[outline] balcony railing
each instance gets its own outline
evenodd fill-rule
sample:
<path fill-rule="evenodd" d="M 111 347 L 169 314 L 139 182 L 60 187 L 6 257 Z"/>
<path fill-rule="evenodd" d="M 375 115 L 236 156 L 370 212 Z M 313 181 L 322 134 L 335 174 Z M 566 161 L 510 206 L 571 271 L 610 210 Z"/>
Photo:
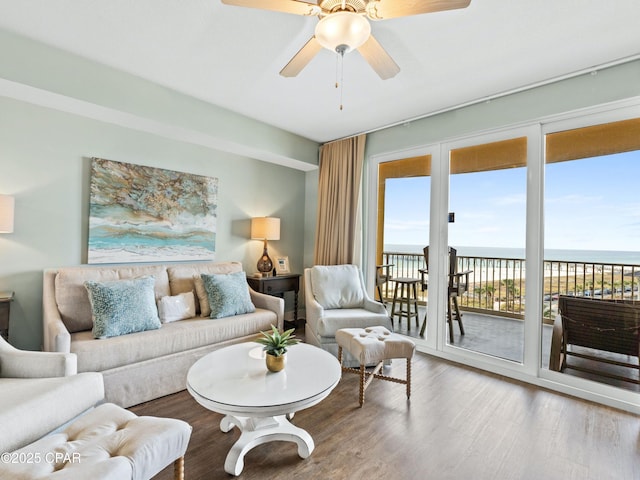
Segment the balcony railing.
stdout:
<path fill-rule="evenodd" d="M 552 322 L 557 312 L 557 295 L 568 295 L 607 299 L 639 299 L 640 275 L 640 265 L 629 265 L 613 263 L 583 262 L 555 260 L 544 260 L 543 309 L 544 322 Z M 458 271 L 470 270 L 468 291 L 458 300 L 462 309 L 485 313 L 493 313 L 500 312 L 501 316 L 524 318 L 526 268 L 524 259 L 458 256 Z M 424 258 L 421 254 L 396 252 L 383 252 L 383 263 L 393 265 L 388 269 L 391 280 L 382 286 L 384 300 L 390 301 L 393 297 L 393 277 L 405 277 L 422 278 L 419 270 L 426 267 Z M 418 289 L 418 300 L 422 303 L 427 301 L 428 290 Z"/>

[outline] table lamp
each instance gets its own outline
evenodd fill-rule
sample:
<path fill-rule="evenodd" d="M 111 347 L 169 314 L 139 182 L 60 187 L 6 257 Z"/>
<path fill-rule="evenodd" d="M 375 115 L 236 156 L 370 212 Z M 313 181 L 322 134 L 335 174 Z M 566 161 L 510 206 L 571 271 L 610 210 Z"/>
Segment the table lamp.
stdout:
<path fill-rule="evenodd" d="M 268 240 L 280 240 L 280 219 L 272 217 L 257 217 L 251 219 L 251 239 L 264 240 L 264 246 L 262 255 L 258 261 L 257 266 L 258 271 L 264 274 L 273 271 L 273 264 L 271 259 L 268 254 L 267 245 Z"/>

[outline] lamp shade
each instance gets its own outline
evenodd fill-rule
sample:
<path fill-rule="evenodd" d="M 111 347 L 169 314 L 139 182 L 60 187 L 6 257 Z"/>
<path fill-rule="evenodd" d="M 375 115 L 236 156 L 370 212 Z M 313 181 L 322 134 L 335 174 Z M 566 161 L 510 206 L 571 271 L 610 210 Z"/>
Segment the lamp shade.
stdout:
<path fill-rule="evenodd" d="M 15 202 L 13 196 L 5 195 L 0 195 L 0 233 L 12 233 L 14 229 L 14 208 Z"/>
<path fill-rule="evenodd" d="M 371 27 L 367 19 L 357 13 L 345 11 L 340 11 L 328 15 L 321 19 L 316 26 L 315 31 L 316 40 L 324 47 L 332 51 L 337 51 L 338 47 L 344 47 L 344 54 L 358 48 L 366 42 L 370 35 L 371 31 Z"/>
<path fill-rule="evenodd" d="M 251 219 L 251 239 L 268 240 L 280 240 L 280 219 L 272 217 L 257 217 Z"/>

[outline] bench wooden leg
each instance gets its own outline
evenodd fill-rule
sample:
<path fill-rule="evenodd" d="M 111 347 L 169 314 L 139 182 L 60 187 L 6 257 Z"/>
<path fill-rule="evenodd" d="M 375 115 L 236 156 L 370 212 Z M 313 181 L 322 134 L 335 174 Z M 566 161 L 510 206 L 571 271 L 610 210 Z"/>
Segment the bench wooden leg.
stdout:
<path fill-rule="evenodd" d="M 184 480 L 184 456 L 183 456 L 174 461 L 174 480 Z"/>
<path fill-rule="evenodd" d="M 359 403 L 360 407 L 362 407 L 364 403 L 365 391 L 366 387 L 365 382 L 365 375 L 366 371 L 364 365 L 360 365 L 360 373 L 359 371 L 360 376 L 359 381 L 360 379 L 359 392 Z"/>

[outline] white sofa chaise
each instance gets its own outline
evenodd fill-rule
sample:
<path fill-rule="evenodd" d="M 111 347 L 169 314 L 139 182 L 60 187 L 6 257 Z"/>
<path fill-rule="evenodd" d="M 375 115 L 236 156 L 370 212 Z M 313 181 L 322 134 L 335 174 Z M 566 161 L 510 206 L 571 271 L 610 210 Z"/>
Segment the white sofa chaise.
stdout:
<path fill-rule="evenodd" d="M 0 338 L 0 462 L 0 480 L 72 480 L 88 478 L 95 480 L 148 480 L 173 462 L 176 480 L 184 480 L 184 457 L 191 434 L 191 426 L 182 420 L 152 417 L 140 417 L 114 404 L 103 403 L 104 393 L 102 374 L 96 372 L 76 373 L 76 356 L 72 353 L 22 351 L 13 347 Z"/>
<path fill-rule="evenodd" d="M 197 359 L 214 350 L 230 344 L 254 340 L 261 331 L 268 330 L 272 324 L 282 329 L 284 314 L 284 301 L 280 298 L 257 293 L 248 287 L 255 312 L 214 319 L 201 317 L 198 304 L 195 317 L 169 323 L 163 323 L 161 328 L 96 340 L 91 331 L 93 326 L 91 306 L 84 282 L 88 280 L 100 282 L 154 276 L 156 299 L 195 291 L 194 278 L 203 274 L 228 274 L 242 272 L 242 265 L 237 262 L 203 262 L 186 264 L 85 266 L 50 269 L 44 272 L 43 293 L 44 350 L 48 351 L 76 353 L 79 372 L 97 371 L 103 373 L 106 401 L 127 407 L 186 389 L 186 375 L 189 368 Z"/>
<path fill-rule="evenodd" d="M 99 373 L 90 373 L 76 374 L 76 356 L 69 353 L 50 353 L 19 350 L 13 347 L 0 336 L 0 453 L 10 452 L 38 439 L 91 408 L 103 399 L 104 393 L 102 378 Z"/>

